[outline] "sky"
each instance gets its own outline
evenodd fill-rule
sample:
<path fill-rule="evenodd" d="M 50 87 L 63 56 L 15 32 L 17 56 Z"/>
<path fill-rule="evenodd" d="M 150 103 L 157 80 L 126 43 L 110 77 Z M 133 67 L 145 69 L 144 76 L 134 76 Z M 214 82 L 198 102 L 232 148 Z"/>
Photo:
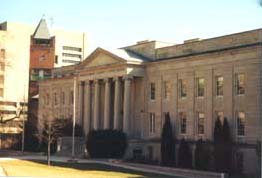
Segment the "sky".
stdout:
<path fill-rule="evenodd" d="M 114 49 L 134 44 L 138 41 L 147 40 L 155 40 L 168 42 L 177 44 L 189 39 L 198 38 L 204 39 L 253 29 L 262 28 L 262 2 L 259 0 L 91 0 L 0 0 L 0 22 L 6 21 L 24 23 L 33 25 L 37 25 L 40 19 L 44 16 L 49 24 L 51 23 L 50 19 L 53 18 L 53 23 L 52 28 L 86 32 L 89 37 L 90 51 L 94 50 L 97 46 L 107 49 Z"/>

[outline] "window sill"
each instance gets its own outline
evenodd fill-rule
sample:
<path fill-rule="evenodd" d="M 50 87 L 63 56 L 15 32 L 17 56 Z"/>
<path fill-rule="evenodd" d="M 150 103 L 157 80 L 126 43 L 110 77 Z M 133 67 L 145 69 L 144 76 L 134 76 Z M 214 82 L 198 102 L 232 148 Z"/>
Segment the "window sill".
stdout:
<path fill-rule="evenodd" d="M 198 96 L 195 98 L 200 99 L 204 99 L 206 97 L 202 96 Z"/>

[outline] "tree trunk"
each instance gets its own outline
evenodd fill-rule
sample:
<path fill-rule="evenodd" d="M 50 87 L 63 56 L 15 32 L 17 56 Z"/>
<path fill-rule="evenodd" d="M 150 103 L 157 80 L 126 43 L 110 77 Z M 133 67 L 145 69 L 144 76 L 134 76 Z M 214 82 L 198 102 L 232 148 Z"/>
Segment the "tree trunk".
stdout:
<path fill-rule="evenodd" d="M 50 133 L 49 131 L 48 138 L 48 147 L 47 160 L 48 165 L 50 165 L 50 154 L 51 148 L 50 150 L 51 144 L 51 138 Z"/>

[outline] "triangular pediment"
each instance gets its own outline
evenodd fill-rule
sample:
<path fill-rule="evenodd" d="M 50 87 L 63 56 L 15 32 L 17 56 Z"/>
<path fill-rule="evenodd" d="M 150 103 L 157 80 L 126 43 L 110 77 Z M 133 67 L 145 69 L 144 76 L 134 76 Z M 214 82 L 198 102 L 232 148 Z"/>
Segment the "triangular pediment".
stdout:
<path fill-rule="evenodd" d="M 104 66 L 112 64 L 123 63 L 127 62 L 123 59 L 101 48 L 99 48 L 97 49 L 85 59 L 81 65 L 83 67 L 91 67 Z"/>

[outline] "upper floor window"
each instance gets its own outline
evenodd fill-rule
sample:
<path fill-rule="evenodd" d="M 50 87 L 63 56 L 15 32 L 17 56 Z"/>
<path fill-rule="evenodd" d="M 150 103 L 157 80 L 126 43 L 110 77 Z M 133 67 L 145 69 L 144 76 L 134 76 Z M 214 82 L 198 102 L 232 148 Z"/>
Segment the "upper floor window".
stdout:
<path fill-rule="evenodd" d="M 243 172 L 244 164 L 244 156 L 243 152 L 238 151 L 237 153 L 236 151 L 236 163 L 237 165 L 236 166 L 238 173 L 242 173 Z"/>
<path fill-rule="evenodd" d="M 47 92 L 45 99 L 45 104 L 48 105 L 49 105 L 49 94 Z"/>
<path fill-rule="evenodd" d="M 62 103 L 64 106 L 65 102 L 65 93 L 63 92 L 62 91 L 61 96 Z"/>
<path fill-rule="evenodd" d="M 78 54 L 64 53 L 62 53 L 62 56 L 69 57 L 77 58 L 81 59 L 82 56 Z"/>
<path fill-rule="evenodd" d="M 205 81 L 205 79 L 203 78 L 197 78 L 197 97 L 203 97 L 204 95 Z"/>
<path fill-rule="evenodd" d="M 149 132 L 152 133 L 150 134 L 155 133 L 155 113 L 150 113 L 149 122 Z"/>
<path fill-rule="evenodd" d="M 185 98 L 187 96 L 186 87 L 186 81 L 183 79 L 179 79 L 179 97 L 181 98 Z"/>
<path fill-rule="evenodd" d="M 187 122 L 186 113 L 184 112 L 179 112 L 180 127 L 180 133 L 182 134 L 186 134 Z"/>
<path fill-rule="evenodd" d="M 67 50 L 81 52 L 82 50 L 82 48 L 75 47 L 69 46 L 63 46 L 63 50 Z"/>
<path fill-rule="evenodd" d="M 244 95 L 245 93 L 245 75 L 243 74 L 236 74 L 236 94 L 239 95 Z"/>
<path fill-rule="evenodd" d="M 0 97 L 3 97 L 4 93 L 4 89 L 2 88 L 0 88 Z"/>
<path fill-rule="evenodd" d="M 151 100 L 155 100 L 155 92 L 156 88 L 155 83 L 150 83 L 150 98 Z"/>
<path fill-rule="evenodd" d="M 245 113 L 243 112 L 238 112 L 237 119 L 237 135 L 240 136 L 244 136 L 245 134 Z"/>
<path fill-rule="evenodd" d="M 198 114 L 198 123 L 197 121 L 198 127 L 198 134 L 204 134 L 204 128 L 205 114 L 200 112 Z"/>
<path fill-rule="evenodd" d="M 216 119 L 220 119 L 221 123 L 224 119 L 224 113 L 221 111 L 217 111 L 216 114 Z"/>
<path fill-rule="evenodd" d="M 74 102 L 74 92 L 72 91 L 70 91 L 70 103 L 73 104 Z"/>
<path fill-rule="evenodd" d="M 170 82 L 166 81 L 165 80 L 163 86 L 164 84 L 164 97 L 165 99 L 169 99 L 170 95 L 170 88 L 171 90 Z"/>
<path fill-rule="evenodd" d="M 58 64 L 58 55 L 55 55 L 55 64 Z"/>
<path fill-rule="evenodd" d="M 216 76 L 216 96 L 223 96 L 223 92 L 224 78 L 222 76 L 218 76 L 217 78 Z"/>
<path fill-rule="evenodd" d="M 57 105 L 58 104 L 57 95 L 58 94 L 54 93 L 54 104 Z"/>

